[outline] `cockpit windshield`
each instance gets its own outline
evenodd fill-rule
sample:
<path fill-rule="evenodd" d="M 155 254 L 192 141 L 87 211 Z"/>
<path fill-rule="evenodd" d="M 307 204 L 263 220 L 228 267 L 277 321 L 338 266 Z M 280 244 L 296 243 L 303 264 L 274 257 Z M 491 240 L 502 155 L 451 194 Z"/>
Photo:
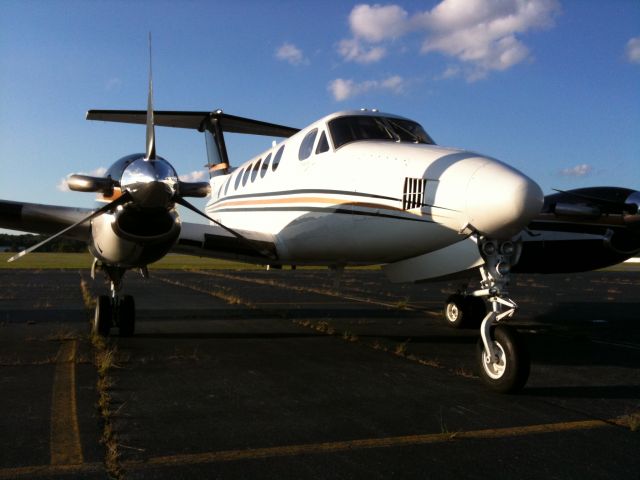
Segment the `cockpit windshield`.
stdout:
<path fill-rule="evenodd" d="M 336 149 L 350 142 L 365 140 L 386 140 L 398 142 L 408 142 L 434 145 L 434 142 L 419 124 L 410 120 L 397 118 L 359 115 L 337 117 L 329 122 L 329 129 Z"/>

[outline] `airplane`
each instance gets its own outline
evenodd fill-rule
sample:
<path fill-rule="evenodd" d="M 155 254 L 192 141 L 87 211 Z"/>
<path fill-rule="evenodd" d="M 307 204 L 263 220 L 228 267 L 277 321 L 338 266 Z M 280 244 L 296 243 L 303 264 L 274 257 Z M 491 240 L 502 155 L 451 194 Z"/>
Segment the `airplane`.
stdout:
<path fill-rule="evenodd" d="M 509 296 L 508 285 L 512 273 L 582 271 L 618 263 L 640 252 L 640 191 L 615 187 L 598 187 L 561 192 L 545 197 L 537 183 L 516 169 L 490 156 L 437 145 L 419 123 L 404 117 L 371 110 L 341 111 L 324 117 L 301 129 L 226 114 L 222 110 L 194 112 L 153 110 L 153 85 L 149 74 L 147 110 L 89 110 L 87 120 L 146 124 L 146 150 L 117 160 L 102 177 L 75 174 L 67 178 L 70 190 L 97 193 L 102 206 L 95 210 L 0 200 L 0 228 L 53 235 L 9 259 L 14 261 L 59 236 L 85 240 L 93 257 L 92 277 L 102 270 L 110 282 L 110 295 L 99 295 L 92 323 L 93 332 L 106 337 L 115 325 L 121 337 L 135 334 L 135 303 L 132 296 L 121 294 L 124 272 L 135 269 L 148 278 L 147 266 L 171 252 L 235 260 L 278 267 L 285 265 L 324 265 L 338 272 L 353 265 L 380 265 L 392 282 L 421 282 L 480 273 L 478 289 L 465 284 L 445 302 L 444 319 L 454 328 L 479 328 L 476 356 L 481 379 L 490 389 L 505 393 L 517 392 L 525 386 L 531 368 L 528 353 L 516 330 L 508 324 L 518 306 Z M 156 154 L 155 126 L 195 129 L 205 134 L 210 178 L 209 182 L 182 182 L 170 162 Z M 235 168 L 230 165 L 224 133 L 235 133 L 279 137 L 281 141 Z M 180 204 L 208 220 L 206 224 L 182 222 L 175 207 Z M 189 197 L 209 197 L 204 213 L 185 199 Z"/>

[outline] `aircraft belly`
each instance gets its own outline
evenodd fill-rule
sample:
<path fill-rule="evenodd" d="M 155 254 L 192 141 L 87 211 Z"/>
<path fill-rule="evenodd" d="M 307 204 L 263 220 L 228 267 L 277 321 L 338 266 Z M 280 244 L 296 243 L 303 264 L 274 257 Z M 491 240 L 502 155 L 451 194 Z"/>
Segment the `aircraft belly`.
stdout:
<path fill-rule="evenodd" d="M 277 235 L 279 256 L 284 262 L 299 263 L 374 264 L 391 262 L 430 251 L 459 240 L 459 235 L 435 223 L 417 219 L 413 220 L 349 214 L 323 213 L 310 212 L 301 216 L 281 230 Z"/>

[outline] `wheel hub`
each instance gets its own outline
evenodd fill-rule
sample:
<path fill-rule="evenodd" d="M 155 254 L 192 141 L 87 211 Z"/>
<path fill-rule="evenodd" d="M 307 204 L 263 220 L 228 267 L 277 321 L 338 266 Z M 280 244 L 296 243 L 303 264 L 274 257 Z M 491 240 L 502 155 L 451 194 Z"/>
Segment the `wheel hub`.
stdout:
<path fill-rule="evenodd" d="M 494 380 L 500 379 L 504 374 L 506 370 L 506 356 L 503 348 L 499 342 L 493 342 L 494 350 L 496 358 L 492 358 L 492 355 L 485 349 L 483 353 L 483 360 L 482 365 L 487 375 Z"/>
<path fill-rule="evenodd" d="M 453 322 L 457 321 L 459 317 L 459 312 L 460 314 L 458 307 L 455 303 L 448 303 L 446 309 L 447 319 L 451 322 Z"/>

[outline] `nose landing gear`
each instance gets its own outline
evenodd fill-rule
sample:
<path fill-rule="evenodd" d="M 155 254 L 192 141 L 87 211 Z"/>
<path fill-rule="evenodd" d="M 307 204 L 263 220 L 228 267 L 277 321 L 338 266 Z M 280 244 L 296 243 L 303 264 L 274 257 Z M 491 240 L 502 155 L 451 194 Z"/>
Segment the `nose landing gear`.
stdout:
<path fill-rule="evenodd" d="M 98 296 L 92 325 L 92 333 L 105 337 L 109 335 L 112 326 L 118 326 L 120 337 L 133 336 L 135 329 L 135 305 L 134 298 L 130 295 L 118 295 L 121 288 L 121 281 L 126 269 L 102 265 L 100 268 L 104 270 L 110 279 L 111 283 L 111 296 L 104 295 Z M 96 270 L 93 268 L 92 273 Z"/>
<path fill-rule="evenodd" d="M 513 317 L 518 305 L 509 298 L 507 288 L 509 281 L 511 266 L 517 262 L 521 249 L 520 242 L 502 241 L 479 237 L 477 241 L 480 253 L 485 262 L 480 268 L 481 277 L 480 288 L 470 292 L 466 289 L 449 297 L 444 307 L 444 316 L 448 324 L 455 328 L 480 328 L 480 338 L 477 343 L 477 352 L 476 356 L 479 366 L 478 370 L 481 379 L 490 389 L 503 393 L 513 393 L 523 388 L 529 376 L 530 362 L 526 347 L 519 337 L 516 330 L 499 322 Z"/>
<path fill-rule="evenodd" d="M 517 304 L 509 298 L 507 288 L 509 281 L 511 266 L 517 262 L 521 251 L 521 244 L 510 241 L 498 241 L 481 237 L 477 240 L 480 252 L 486 263 L 479 268 L 482 278 L 480 284 L 481 288 L 471 293 L 475 297 L 484 297 L 490 306 L 490 310 L 484 318 L 480 327 L 481 336 L 477 344 L 477 358 L 479 362 L 479 374 L 483 382 L 493 390 L 503 393 L 511 393 L 522 389 L 528 379 L 530 368 L 530 362 L 526 347 L 519 337 L 515 329 L 498 323 L 513 316 L 517 308 Z"/>

